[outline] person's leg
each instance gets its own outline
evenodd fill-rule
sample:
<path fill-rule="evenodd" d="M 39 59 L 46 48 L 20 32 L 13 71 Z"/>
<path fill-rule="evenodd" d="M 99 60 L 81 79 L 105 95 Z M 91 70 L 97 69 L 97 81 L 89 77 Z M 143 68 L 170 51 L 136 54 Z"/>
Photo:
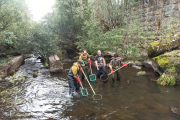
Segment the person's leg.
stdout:
<path fill-rule="evenodd" d="M 79 92 L 80 85 L 75 79 L 74 84 L 74 85 L 76 89 L 75 88 L 76 92 Z"/>
<path fill-rule="evenodd" d="M 121 74 L 119 69 L 117 72 L 116 70 L 117 76 L 117 81 L 120 81 L 121 77 Z"/>
<path fill-rule="evenodd" d="M 85 73 L 88 80 L 89 80 L 89 67 L 87 66 L 85 66 L 85 70 L 84 73 Z"/>
<path fill-rule="evenodd" d="M 73 95 L 74 89 L 74 79 L 75 78 L 68 76 L 69 88 L 69 95 Z"/>
<path fill-rule="evenodd" d="M 88 65 L 88 71 L 87 69 L 88 78 L 91 73 L 90 72 L 90 67 Z"/>
<path fill-rule="evenodd" d="M 106 69 L 104 65 L 100 66 L 99 65 L 99 69 L 103 70 L 105 74 L 107 74 Z"/>
<path fill-rule="evenodd" d="M 115 82 L 115 73 L 113 73 L 112 76 L 112 81 Z"/>
<path fill-rule="evenodd" d="M 83 81 L 85 76 L 84 75 L 82 71 L 81 73 L 81 80 Z M 85 70 L 84 66 L 83 69 L 84 70 Z"/>

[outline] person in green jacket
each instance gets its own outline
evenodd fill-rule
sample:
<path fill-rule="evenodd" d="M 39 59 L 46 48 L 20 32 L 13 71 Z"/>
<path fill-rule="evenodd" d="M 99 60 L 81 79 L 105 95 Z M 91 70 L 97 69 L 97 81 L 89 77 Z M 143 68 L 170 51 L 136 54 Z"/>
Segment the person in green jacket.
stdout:
<path fill-rule="evenodd" d="M 90 74 L 90 67 L 88 67 L 92 64 L 91 63 L 90 57 L 86 50 L 83 50 L 83 53 L 79 56 L 79 60 L 83 60 L 85 65 L 85 66 L 82 67 L 85 73 L 87 73 L 88 77 Z M 84 80 L 84 76 L 85 77 L 83 73 L 81 76 L 81 80 Z"/>
<path fill-rule="evenodd" d="M 83 61 L 81 60 L 77 60 L 79 61 L 72 64 L 74 65 L 70 68 L 67 78 L 68 78 L 69 86 L 69 95 L 73 96 L 74 92 L 74 88 L 76 92 L 78 92 L 80 87 L 81 81 L 77 75 L 79 73 L 80 69 L 83 69 L 81 67 L 85 65 Z"/>
<path fill-rule="evenodd" d="M 110 62 L 109 66 L 111 71 L 112 77 L 112 81 L 115 81 L 115 75 L 116 73 L 117 79 L 118 82 L 121 78 L 120 69 L 119 70 L 115 72 L 115 74 L 113 74 L 114 72 L 113 73 L 113 69 L 117 69 L 121 67 L 121 65 L 127 66 L 127 64 L 123 63 L 121 57 L 120 59 L 117 53 L 116 54 L 115 52 L 114 57 Z"/>

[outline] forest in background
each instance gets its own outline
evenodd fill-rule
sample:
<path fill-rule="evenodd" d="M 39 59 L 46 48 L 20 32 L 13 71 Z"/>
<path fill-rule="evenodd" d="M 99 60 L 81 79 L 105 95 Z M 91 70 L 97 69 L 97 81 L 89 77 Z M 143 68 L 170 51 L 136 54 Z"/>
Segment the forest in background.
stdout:
<path fill-rule="evenodd" d="M 27 6 L 25 0 L 0 0 L 0 56 L 8 58 L 14 55 L 19 54 L 37 54 L 45 58 L 47 62 L 49 56 L 56 53 L 59 49 L 61 52 L 66 51 L 70 49 L 74 51 L 86 49 L 90 54 L 95 55 L 97 50 L 118 52 L 122 56 L 129 59 L 135 59 L 140 60 L 144 57 L 140 57 L 142 53 L 147 51 L 148 44 L 153 41 L 157 39 L 157 31 L 151 30 L 152 25 L 148 24 L 144 25 L 141 21 L 140 16 L 143 11 L 141 11 L 141 0 L 102 0 L 56 0 L 52 13 L 48 13 L 40 22 L 33 21 Z M 177 22 L 173 22 L 173 24 L 168 26 L 164 26 L 165 29 L 161 32 L 163 37 L 169 37 L 176 32 L 174 26 L 177 26 Z"/>

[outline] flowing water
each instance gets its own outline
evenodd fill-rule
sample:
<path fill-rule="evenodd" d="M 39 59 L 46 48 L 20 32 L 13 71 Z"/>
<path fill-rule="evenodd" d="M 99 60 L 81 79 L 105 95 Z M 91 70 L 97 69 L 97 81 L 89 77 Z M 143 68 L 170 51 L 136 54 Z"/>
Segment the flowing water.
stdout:
<path fill-rule="evenodd" d="M 15 106 L 3 106 L 3 104 L 0 105 L 1 109 L 3 109 L 3 116 L 0 116 L 1 119 L 7 119 L 30 120 L 64 120 L 179 120 L 180 118 L 177 114 L 174 114 L 171 110 L 172 106 L 180 107 L 180 86 L 167 87 L 163 87 L 156 84 L 156 82 L 150 80 L 157 78 L 158 74 L 151 69 L 147 68 L 142 68 L 141 71 L 146 71 L 149 75 L 136 77 L 136 73 L 140 71 L 140 70 L 132 67 L 125 67 L 121 69 L 121 74 L 122 76 L 120 81 L 111 82 L 111 77 L 109 77 L 109 82 L 105 83 L 97 79 L 96 82 L 91 83 L 97 94 L 102 94 L 103 98 L 99 101 L 92 100 L 92 96 L 93 94 L 86 80 L 83 81 L 83 86 L 87 89 L 89 93 L 88 97 L 82 97 L 73 99 L 69 97 L 68 92 L 68 82 L 66 78 L 68 71 L 61 73 L 51 74 L 49 69 L 42 68 L 43 64 L 39 60 L 35 58 L 28 58 L 22 66 L 18 69 L 17 74 L 23 74 L 26 76 L 31 76 L 34 71 L 38 72 L 38 78 L 29 78 L 25 81 L 15 83 L 22 89 L 20 94 L 16 95 L 14 99 L 21 99 L 21 102 L 17 102 Z M 69 59 L 64 59 L 64 69 L 68 69 L 73 65 L 73 61 Z M 108 73 L 110 72 L 108 69 Z"/>

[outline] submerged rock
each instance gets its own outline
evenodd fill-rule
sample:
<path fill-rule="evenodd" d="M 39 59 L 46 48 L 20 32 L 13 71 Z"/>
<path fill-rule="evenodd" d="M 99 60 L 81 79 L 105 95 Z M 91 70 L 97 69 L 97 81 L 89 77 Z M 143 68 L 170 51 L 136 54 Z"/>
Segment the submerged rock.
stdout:
<path fill-rule="evenodd" d="M 153 69 L 155 69 L 153 70 L 157 72 L 161 75 L 162 75 L 164 71 L 155 63 L 153 62 L 151 58 L 147 58 L 149 59 L 144 60 L 143 64 L 145 67 L 149 67 Z"/>
<path fill-rule="evenodd" d="M 137 69 L 141 69 L 142 67 L 134 65 L 131 66 Z"/>
<path fill-rule="evenodd" d="M 174 49 L 180 46 L 180 33 L 177 34 L 173 36 L 175 37 L 171 37 L 170 39 L 164 40 L 155 41 L 152 43 L 150 45 L 148 49 L 148 56 L 152 58 L 153 57 L 155 57 L 162 54 L 166 52 Z"/>
<path fill-rule="evenodd" d="M 38 76 L 37 72 L 34 72 L 33 75 L 34 79 L 35 78 Z"/>
<path fill-rule="evenodd" d="M 135 75 L 137 76 L 141 76 L 146 75 L 148 74 L 144 71 L 140 71 Z"/>
<path fill-rule="evenodd" d="M 171 111 L 176 114 L 179 115 L 180 115 L 180 109 L 176 107 L 171 107 Z"/>

